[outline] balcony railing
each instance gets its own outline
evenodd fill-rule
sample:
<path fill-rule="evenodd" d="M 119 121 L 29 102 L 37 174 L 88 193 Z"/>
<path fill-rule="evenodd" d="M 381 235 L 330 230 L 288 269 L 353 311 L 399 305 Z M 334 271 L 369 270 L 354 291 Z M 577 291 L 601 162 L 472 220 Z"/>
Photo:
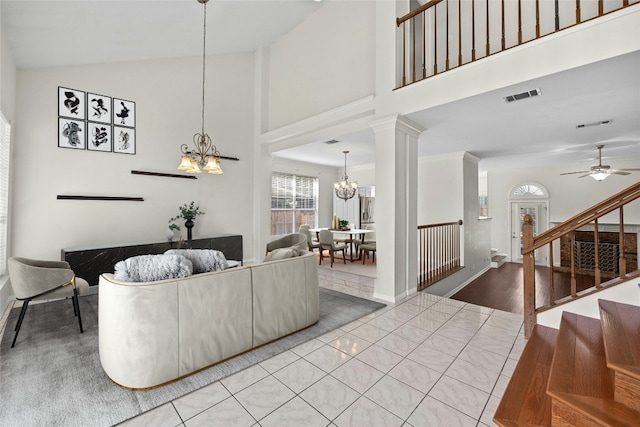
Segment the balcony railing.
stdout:
<path fill-rule="evenodd" d="M 402 51 L 399 58 L 401 62 L 401 75 L 397 84 L 399 88 L 457 67 L 604 15 L 629 6 L 640 4 L 640 0 L 433 0 L 396 20 L 402 44 Z"/>
<path fill-rule="evenodd" d="M 460 220 L 455 222 L 425 225 L 418 226 L 418 290 L 421 290 L 438 281 L 443 279 L 461 269 L 460 244 L 460 229 L 464 221 Z"/>

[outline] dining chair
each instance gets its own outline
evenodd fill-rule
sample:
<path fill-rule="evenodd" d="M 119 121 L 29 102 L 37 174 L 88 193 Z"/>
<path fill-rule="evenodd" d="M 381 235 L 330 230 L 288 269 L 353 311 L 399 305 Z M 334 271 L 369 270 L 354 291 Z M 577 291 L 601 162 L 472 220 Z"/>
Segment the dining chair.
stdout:
<path fill-rule="evenodd" d="M 89 284 L 83 279 L 77 278 L 66 261 L 55 261 L 37 260 L 11 256 L 8 260 L 8 267 L 11 284 L 16 300 L 22 301 L 22 307 L 16 325 L 14 329 L 15 333 L 11 347 L 14 347 L 30 301 L 41 301 L 62 298 L 71 298 L 75 315 L 78 319 L 80 332 L 83 332 L 78 296 L 89 290 Z"/>
<path fill-rule="evenodd" d="M 303 234 L 306 236 L 308 249 L 311 253 L 316 248 L 318 248 L 320 252 L 322 252 L 320 248 L 321 248 L 320 242 L 318 240 L 314 240 L 310 231 L 310 226 L 307 224 L 302 224 L 299 228 L 299 233 Z"/>
<path fill-rule="evenodd" d="M 362 259 L 362 263 L 365 264 L 365 259 L 369 257 L 369 252 L 373 252 L 373 261 L 375 264 L 376 248 L 376 243 L 374 240 L 373 242 L 367 243 L 362 243 L 360 246 L 360 256 Z"/>
<path fill-rule="evenodd" d="M 334 260 L 334 256 L 335 252 L 342 251 L 343 255 L 343 260 L 346 265 L 346 252 L 347 244 L 345 243 L 336 242 L 333 238 L 333 234 L 328 230 L 320 230 L 319 234 L 321 249 L 320 247 L 321 256 L 318 264 L 321 264 L 323 257 L 321 252 L 328 249 L 331 261 L 331 267 L 333 267 Z"/>

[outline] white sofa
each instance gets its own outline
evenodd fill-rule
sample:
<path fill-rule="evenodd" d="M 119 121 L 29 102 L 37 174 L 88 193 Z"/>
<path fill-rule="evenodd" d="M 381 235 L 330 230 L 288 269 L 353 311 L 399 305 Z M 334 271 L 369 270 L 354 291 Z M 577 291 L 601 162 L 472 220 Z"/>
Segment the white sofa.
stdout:
<path fill-rule="evenodd" d="M 99 280 L 99 354 L 104 371 L 116 383 L 129 389 L 143 389 L 158 386 L 185 376 L 314 324 L 319 319 L 319 296 L 317 260 L 312 252 L 304 252 L 301 256 L 208 273 L 197 274 L 185 278 L 148 282 L 120 282 L 113 279 L 113 274 L 102 274 Z"/>

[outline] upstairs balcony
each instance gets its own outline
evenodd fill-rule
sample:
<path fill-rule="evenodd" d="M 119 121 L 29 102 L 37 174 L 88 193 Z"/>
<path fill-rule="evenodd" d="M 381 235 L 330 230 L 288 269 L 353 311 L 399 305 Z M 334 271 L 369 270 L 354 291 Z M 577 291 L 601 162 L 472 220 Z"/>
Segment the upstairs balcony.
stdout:
<path fill-rule="evenodd" d="M 396 19 L 400 54 L 398 60 L 401 74 L 397 83 L 398 88 L 432 77 L 461 66 L 487 57 L 628 7 L 638 7 L 640 0 L 433 0 Z M 521 96 L 534 96 L 537 94 L 524 94 Z"/>

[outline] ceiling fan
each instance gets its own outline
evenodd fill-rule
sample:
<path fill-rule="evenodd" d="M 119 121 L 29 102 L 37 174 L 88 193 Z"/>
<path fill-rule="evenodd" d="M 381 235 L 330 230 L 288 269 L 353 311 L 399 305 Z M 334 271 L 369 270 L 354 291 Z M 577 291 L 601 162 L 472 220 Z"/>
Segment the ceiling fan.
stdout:
<path fill-rule="evenodd" d="M 613 169 L 607 165 L 602 165 L 602 155 L 601 150 L 605 146 L 601 144 L 596 146 L 599 152 L 599 162 L 597 166 L 592 166 L 589 171 L 581 171 L 562 173 L 559 175 L 581 174 L 585 174 L 577 178 L 589 176 L 593 177 L 597 181 L 602 181 L 610 175 L 614 174 L 619 175 L 627 175 L 631 174 L 628 171 L 640 171 L 640 169 Z"/>

